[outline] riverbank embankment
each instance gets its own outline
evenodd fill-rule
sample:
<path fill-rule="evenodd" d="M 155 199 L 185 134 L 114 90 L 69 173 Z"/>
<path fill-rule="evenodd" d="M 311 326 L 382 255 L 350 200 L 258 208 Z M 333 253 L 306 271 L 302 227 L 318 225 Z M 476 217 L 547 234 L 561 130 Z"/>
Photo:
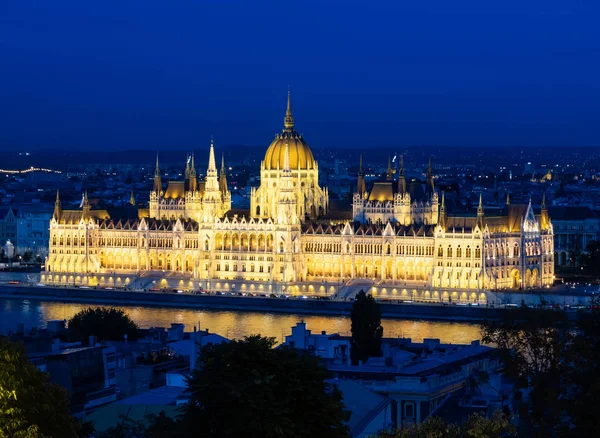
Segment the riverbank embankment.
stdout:
<path fill-rule="evenodd" d="M 309 299 L 258 297 L 179 294 L 168 292 L 139 292 L 88 288 L 44 287 L 25 285 L 8 285 L 0 285 L 0 296 L 6 298 L 18 298 L 87 303 L 100 305 L 141 306 L 229 310 L 280 313 L 292 313 L 316 315 L 349 315 L 352 305 L 352 301 L 336 301 Z M 477 322 L 500 318 L 505 309 L 501 307 L 471 306 L 411 303 L 392 303 L 380 301 L 382 317 L 403 319 Z"/>

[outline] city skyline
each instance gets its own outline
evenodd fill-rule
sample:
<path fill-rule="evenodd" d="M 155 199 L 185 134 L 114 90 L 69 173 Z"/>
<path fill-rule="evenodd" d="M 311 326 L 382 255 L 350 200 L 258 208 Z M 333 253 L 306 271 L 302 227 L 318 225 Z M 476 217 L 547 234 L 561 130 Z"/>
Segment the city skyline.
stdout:
<path fill-rule="evenodd" d="M 221 4 L 184 4 L 172 9 L 155 2 L 116 4 L 109 8 L 64 1 L 62 8 L 18 3 L 6 4 L 0 22 L 0 46 L 3 50 L 0 122 L 0 149 L 21 148 L 35 149 L 48 148 L 166 149 L 201 144 L 213 134 L 220 144 L 266 146 L 278 129 L 287 87 L 291 87 L 299 131 L 309 136 L 314 147 L 361 149 L 366 145 L 397 146 L 423 145 L 508 146 L 596 146 L 599 132 L 598 57 L 591 56 L 600 49 L 598 31 L 593 27 L 594 5 L 566 5 L 554 2 L 520 4 L 509 2 L 497 7 L 478 3 L 419 5 L 383 3 L 379 8 L 358 8 L 352 1 L 343 8 L 314 3 L 299 9 L 286 3 L 257 6 L 238 2 L 232 7 Z"/>

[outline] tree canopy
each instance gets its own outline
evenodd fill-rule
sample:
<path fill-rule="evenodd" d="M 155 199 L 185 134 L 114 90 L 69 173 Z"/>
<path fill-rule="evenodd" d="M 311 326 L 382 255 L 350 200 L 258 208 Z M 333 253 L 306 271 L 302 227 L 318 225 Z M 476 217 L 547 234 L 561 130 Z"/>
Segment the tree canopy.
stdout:
<path fill-rule="evenodd" d="M 361 361 L 366 361 L 368 357 L 381 356 L 381 342 L 383 334 L 383 328 L 381 325 L 381 312 L 378 304 L 370 293 L 367 295 L 362 289 L 356 296 L 351 311 L 351 360 L 354 365 Z"/>
<path fill-rule="evenodd" d="M 28 361 L 23 347 L 10 341 L 6 338 L 0 337 L 0 438 L 50 438 L 59 437 L 69 438 L 78 436 L 79 424 L 70 414 L 68 393 L 63 388 L 48 381 L 48 376 Z"/>
<path fill-rule="evenodd" d="M 87 341 L 92 334 L 100 340 L 123 340 L 125 333 L 130 341 L 138 339 L 138 327 L 122 309 L 98 307 L 84 309 L 73 316 L 68 323 L 68 328 L 71 336 L 74 340 Z"/>
<path fill-rule="evenodd" d="M 347 422 L 349 414 L 344 408 L 340 391 L 325 380 L 329 377 L 326 368 L 319 362 L 319 358 L 309 352 L 288 347 L 273 348 L 275 343 L 274 338 L 255 336 L 216 345 L 209 345 L 202 348 L 199 358 L 201 365 L 188 380 L 190 401 L 185 407 L 178 424 L 180 436 L 225 437 L 249 437 L 276 438 L 326 437 L 331 438 L 348 436 Z"/>
<path fill-rule="evenodd" d="M 527 436 L 547 436 L 558 433 L 562 436 L 594 436 L 600 428 L 600 418 L 597 414 L 600 409 L 600 372 L 598 368 L 600 361 L 600 311 L 595 303 L 590 311 L 580 312 L 574 321 L 569 319 L 564 312 L 539 309 L 522 308 L 506 311 L 503 321 L 485 323 L 482 328 L 483 341 L 495 344 L 505 364 L 506 374 L 516 379 L 516 405 L 521 421 L 521 433 Z"/>
<path fill-rule="evenodd" d="M 513 435 L 515 434 L 516 430 L 510 423 L 509 419 L 500 411 L 496 411 L 489 419 L 477 413 L 470 415 L 465 423 L 460 425 L 449 423 L 438 417 L 429 417 L 422 423 L 413 427 L 400 430 L 381 432 L 377 438 L 496 438 Z"/>
<path fill-rule="evenodd" d="M 583 254 L 582 259 L 584 271 L 587 274 L 596 275 L 600 275 L 600 241 L 592 241 L 587 244 L 585 254 Z"/>

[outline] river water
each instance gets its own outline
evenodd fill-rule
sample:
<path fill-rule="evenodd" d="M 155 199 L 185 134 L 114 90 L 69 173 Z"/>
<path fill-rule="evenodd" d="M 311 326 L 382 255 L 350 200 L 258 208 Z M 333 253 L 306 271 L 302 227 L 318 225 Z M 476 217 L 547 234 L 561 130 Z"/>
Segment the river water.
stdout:
<path fill-rule="evenodd" d="M 253 334 L 260 334 L 276 338 L 279 343 L 283 336 L 290 334 L 292 326 L 303 319 L 307 324 L 307 328 L 316 333 L 323 331 L 345 335 L 350 335 L 350 318 L 341 316 L 320 316 L 255 312 L 187 309 L 183 308 L 166 308 L 139 306 L 114 306 L 124 310 L 141 328 L 156 327 L 169 327 L 171 323 L 184 323 L 187 331 L 191 331 L 194 325 L 199 325 L 203 329 L 231 338 L 241 338 Z M 91 305 L 82 303 L 66 303 L 25 299 L 0 299 L 0 334 L 15 329 L 20 322 L 27 328 L 45 326 L 47 321 L 69 319 L 77 312 Z M 419 342 L 424 338 L 439 338 L 442 342 L 457 343 L 466 343 L 480 338 L 479 325 L 463 322 L 442 322 L 421 320 L 383 319 L 384 337 L 407 337 Z"/>

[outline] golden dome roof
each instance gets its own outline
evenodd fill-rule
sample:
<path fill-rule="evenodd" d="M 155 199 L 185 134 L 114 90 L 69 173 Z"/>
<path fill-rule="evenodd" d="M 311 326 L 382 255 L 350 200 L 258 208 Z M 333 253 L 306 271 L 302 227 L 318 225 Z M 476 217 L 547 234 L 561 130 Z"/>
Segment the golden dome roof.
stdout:
<path fill-rule="evenodd" d="M 290 170 L 298 170 L 315 169 L 315 160 L 310 148 L 302 136 L 294 130 L 294 121 L 291 110 L 290 96 L 288 91 L 288 101 L 286 115 L 284 121 L 284 129 L 281 134 L 277 134 L 274 140 L 269 147 L 265 155 L 264 164 L 266 170 L 272 170 L 283 169 L 286 144 L 289 146 Z"/>

